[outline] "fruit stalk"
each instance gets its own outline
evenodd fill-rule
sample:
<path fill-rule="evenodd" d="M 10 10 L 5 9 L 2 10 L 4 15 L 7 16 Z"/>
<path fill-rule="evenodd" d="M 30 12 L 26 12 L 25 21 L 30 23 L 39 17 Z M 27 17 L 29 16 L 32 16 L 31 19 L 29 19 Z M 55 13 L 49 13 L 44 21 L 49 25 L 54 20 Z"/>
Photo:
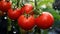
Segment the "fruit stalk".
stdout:
<path fill-rule="evenodd" d="M 17 0 L 17 7 L 18 9 L 19 5 L 20 0 Z"/>

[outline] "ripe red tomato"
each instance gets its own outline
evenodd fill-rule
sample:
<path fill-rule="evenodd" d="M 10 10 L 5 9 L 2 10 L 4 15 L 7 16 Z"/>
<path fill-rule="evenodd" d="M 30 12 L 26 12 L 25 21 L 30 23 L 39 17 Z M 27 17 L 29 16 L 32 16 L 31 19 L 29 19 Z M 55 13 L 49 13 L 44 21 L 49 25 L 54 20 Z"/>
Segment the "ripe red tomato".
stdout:
<path fill-rule="evenodd" d="M 42 12 L 42 14 L 38 17 L 36 19 L 36 24 L 39 28 L 43 29 L 46 29 L 52 26 L 54 22 L 54 19 L 51 13 L 47 12 Z"/>
<path fill-rule="evenodd" d="M 24 6 L 20 8 L 20 14 L 24 14 Z"/>
<path fill-rule="evenodd" d="M 14 9 L 9 9 L 8 12 L 8 17 L 13 20 L 19 19 L 17 18 L 20 16 L 20 12 L 19 9 L 13 10 Z"/>
<path fill-rule="evenodd" d="M 30 4 L 26 3 L 24 6 L 24 9 L 27 14 L 28 14 L 33 10 L 33 6 Z"/>
<path fill-rule="evenodd" d="M 5 12 L 9 10 L 8 9 L 12 8 L 11 7 L 11 3 L 9 2 L 4 1 L 0 1 L 0 10 Z"/>
<path fill-rule="evenodd" d="M 35 21 L 34 17 L 30 15 L 31 16 L 27 18 L 23 15 L 21 15 L 18 19 L 18 24 L 22 29 L 26 30 L 30 30 L 34 27 L 35 23 Z"/>

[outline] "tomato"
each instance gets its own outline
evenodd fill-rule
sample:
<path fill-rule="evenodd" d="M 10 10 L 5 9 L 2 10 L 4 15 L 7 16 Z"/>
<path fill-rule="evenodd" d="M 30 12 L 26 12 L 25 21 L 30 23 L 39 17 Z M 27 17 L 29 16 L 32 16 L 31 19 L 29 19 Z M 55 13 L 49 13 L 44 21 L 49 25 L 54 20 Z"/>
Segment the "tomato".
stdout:
<path fill-rule="evenodd" d="M 47 29 L 53 25 L 54 21 L 54 19 L 51 13 L 47 12 L 42 12 L 42 14 L 38 17 L 36 19 L 36 24 L 39 28 L 43 29 Z"/>
<path fill-rule="evenodd" d="M 35 23 L 35 21 L 34 17 L 30 15 L 27 19 L 24 15 L 21 15 L 18 19 L 18 23 L 19 27 L 20 27 L 25 30 L 30 30 L 34 27 Z"/>
<path fill-rule="evenodd" d="M 33 6 L 30 4 L 26 3 L 24 6 L 25 13 L 29 14 L 33 9 Z"/>
<path fill-rule="evenodd" d="M 24 6 L 20 8 L 20 14 L 24 14 Z"/>
<path fill-rule="evenodd" d="M 20 15 L 20 10 L 18 9 L 12 10 L 14 9 L 9 9 L 7 13 L 8 13 L 8 17 L 13 20 L 19 19 L 18 18 Z"/>
<path fill-rule="evenodd" d="M 0 10 L 5 12 L 9 10 L 8 9 L 12 8 L 11 7 L 11 3 L 9 2 L 4 1 L 0 1 Z"/>

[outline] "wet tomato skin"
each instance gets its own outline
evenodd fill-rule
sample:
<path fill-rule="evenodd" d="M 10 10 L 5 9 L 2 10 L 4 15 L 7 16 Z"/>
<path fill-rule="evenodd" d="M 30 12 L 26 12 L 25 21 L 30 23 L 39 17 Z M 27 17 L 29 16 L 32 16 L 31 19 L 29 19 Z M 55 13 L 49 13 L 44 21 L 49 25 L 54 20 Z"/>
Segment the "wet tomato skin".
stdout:
<path fill-rule="evenodd" d="M 21 14 L 20 15 L 20 10 L 18 9 L 12 10 L 14 9 L 9 9 L 7 13 L 9 18 L 13 20 L 17 20 Z"/>
<path fill-rule="evenodd" d="M 38 17 L 36 19 L 36 24 L 39 28 L 43 29 L 47 29 L 53 25 L 54 21 L 54 19 L 51 13 L 47 12 L 42 12 L 42 14 Z"/>
<path fill-rule="evenodd" d="M 34 27 L 35 23 L 35 20 L 33 16 L 31 16 L 27 18 L 23 15 L 21 15 L 18 20 L 18 23 L 19 27 L 20 27 L 25 30 L 30 30 Z"/>

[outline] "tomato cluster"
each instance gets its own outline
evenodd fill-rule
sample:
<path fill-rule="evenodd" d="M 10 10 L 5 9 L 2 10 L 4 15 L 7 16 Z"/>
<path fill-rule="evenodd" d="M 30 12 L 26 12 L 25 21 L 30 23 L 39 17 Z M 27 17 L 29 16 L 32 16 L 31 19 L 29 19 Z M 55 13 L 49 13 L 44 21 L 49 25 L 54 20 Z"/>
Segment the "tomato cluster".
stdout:
<path fill-rule="evenodd" d="M 36 18 L 34 18 L 34 14 L 33 9 L 34 7 L 30 4 L 26 3 L 25 5 L 24 3 L 24 7 L 23 5 L 19 10 L 18 8 L 14 10 L 11 8 L 11 5 L 13 5 L 9 2 L 7 2 L 3 0 L 1 0 L 0 3 L 0 10 L 3 12 L 7 12 L 8 17 L 12 20 L 18 20 L 18 23 L 19 27 L 20 27 L 25 30 L 31 30 L 36 24 L 39 28 L 44 29 L 46 29 L 52 26 L 54 22 L 54 19 L 51 13 L 47 12 L 43 12 Z M 27 16 L 25 15 L 26 13 L 27 15 Z M 29 15 L 30 16 L 28 16 L 28 15 Z"/>

